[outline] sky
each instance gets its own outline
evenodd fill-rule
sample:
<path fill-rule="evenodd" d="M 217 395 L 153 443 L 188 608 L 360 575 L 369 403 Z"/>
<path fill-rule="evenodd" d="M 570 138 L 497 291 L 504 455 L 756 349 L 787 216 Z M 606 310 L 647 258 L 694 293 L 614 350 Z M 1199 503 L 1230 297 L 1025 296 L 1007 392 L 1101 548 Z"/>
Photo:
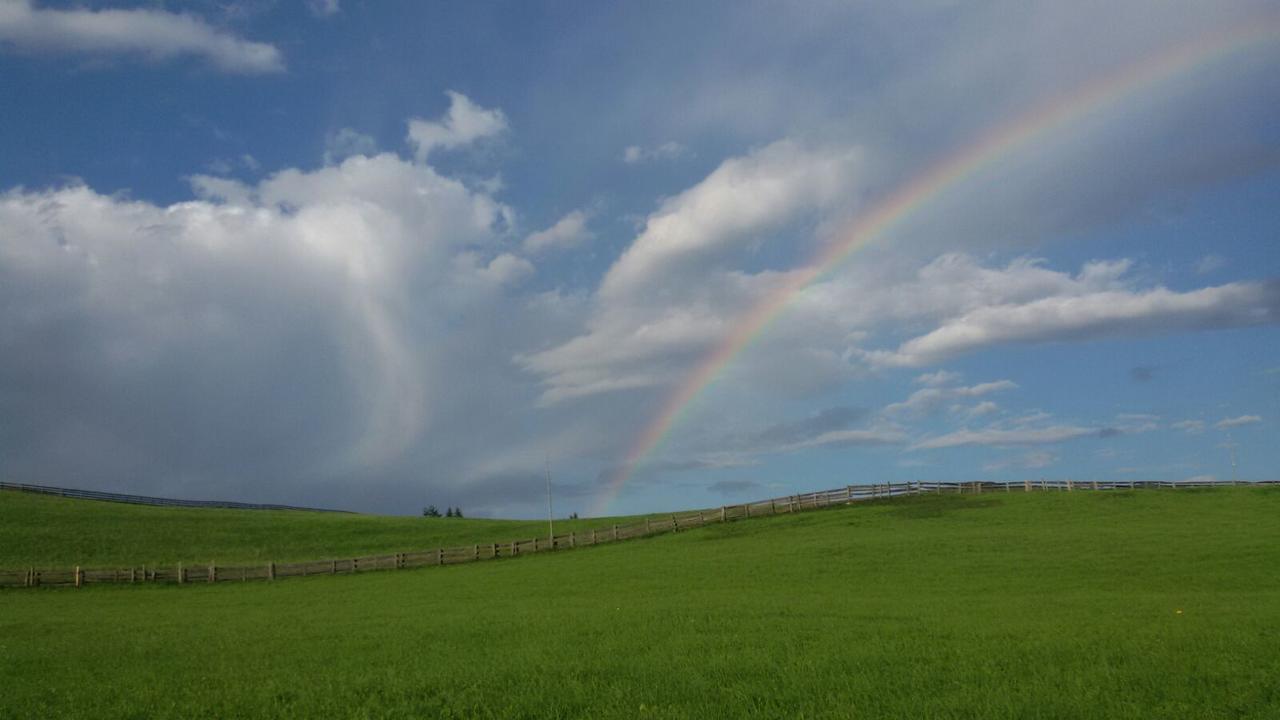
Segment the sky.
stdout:
<path fill-rule="evenodd" d="M 417 514 L 424 505 L 459 506 L 473 516 L 533 517 L 545 512 L 545 473 L 551 473 L 557 515 L 643 512 L 719 505 L 857 483 L 1021 479 L 1276 479 L 1280 442 L 1280 16 L 1272 2 L 922 2 L 454 3 L 238 0 L 59 2 L 0 0 L 0 479 L 97 490 Z"/>

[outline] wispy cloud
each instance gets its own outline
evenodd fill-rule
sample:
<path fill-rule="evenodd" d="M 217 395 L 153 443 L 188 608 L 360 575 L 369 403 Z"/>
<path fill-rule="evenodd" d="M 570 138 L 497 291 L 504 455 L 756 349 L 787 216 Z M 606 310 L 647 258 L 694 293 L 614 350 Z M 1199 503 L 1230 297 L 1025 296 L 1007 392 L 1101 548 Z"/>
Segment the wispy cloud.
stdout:
<path fill-rule="evenodd" d="M 1231 418 L 1225 418 L 1215 423 L 1215 427 L 1221 429 L 1228 429 L 1262 422 L 1262 418 L 1257 415 L 1243 415 Z"/>
<path fill-rule="evenodd" d="M 6 0 L 0 8 L 0 48 L 7 46 L 34 53 L 134 54 L 152 60 L 168 60 L 183 56 L 200 57 L 227 73 L 254 74 L 283 72 L 285 68 L 282 53 L 271 44 L 246 40 L 212 26 L 195 16 L 149 9 L 59 10 L 37 8 L 28 0 Z"/>

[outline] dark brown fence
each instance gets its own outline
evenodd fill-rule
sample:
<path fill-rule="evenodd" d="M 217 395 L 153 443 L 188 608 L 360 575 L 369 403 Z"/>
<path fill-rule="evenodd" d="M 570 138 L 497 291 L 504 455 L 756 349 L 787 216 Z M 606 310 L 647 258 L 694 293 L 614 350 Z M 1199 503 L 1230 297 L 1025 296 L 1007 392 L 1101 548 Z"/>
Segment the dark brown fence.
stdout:
<path fill-rule="evenodd" d="M 271 580 L 312 575 L 346 574 L 459 564 L 612 543 L 658 534 L 688 530 L 708 525 L 916 494 L 957 494 L 990 492 L 1075 491 L 1104 491 L 1214 487 L 1238 484 L 1232 481 L 1129 481 L 1028 480 L 1007 483 L 983 481 L 943 483 L 918 482 L 857 485 L 716 508 L 649 517 L 629 524 L 615 524 L 563 535 L 349 558 L 290 563 L 270 563 L 250 565 L 180 564 L 169 566 L 143 566 L 105 569 L 76 567 L 0 570 L 0 587 L 75 586 L 105 583 L 171 583 L 182 584 Z M 1276 485 L 1278 481 L 1259 481 L 1240 485 Z"/>

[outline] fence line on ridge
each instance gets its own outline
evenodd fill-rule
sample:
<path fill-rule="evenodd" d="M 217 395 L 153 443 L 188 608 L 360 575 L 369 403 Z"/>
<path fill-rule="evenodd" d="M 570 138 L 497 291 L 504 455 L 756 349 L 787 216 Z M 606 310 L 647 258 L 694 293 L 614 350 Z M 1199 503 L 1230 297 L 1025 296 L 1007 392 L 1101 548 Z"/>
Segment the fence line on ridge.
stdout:
<path fill-rule="evenodd" d="M 856 485 L 714 508 L 672 514 L 658 518 L 651 516 L 627 525 L 616 524 L 563 535 L 349 558 L 285 563 L 268 562 L 249 565 L 185 564 L 88 569 L 84 567 L 0 569 L 0 587 L 75 586 L 106 583 L 171 583 L 182 584 L 272 580 L 309 575 L 340 574 L 444 565 L 523 556 L 532 553 L 579 548 L 691 529 L 708 525 L 916 494 L 957 494 L 990 492 L 1103 491 L 1216 487 L 1230 485 L 1277 485 L 1280 481 L 1093 481 L 1041 479 L 1010 482 L 915 482 Z"/>

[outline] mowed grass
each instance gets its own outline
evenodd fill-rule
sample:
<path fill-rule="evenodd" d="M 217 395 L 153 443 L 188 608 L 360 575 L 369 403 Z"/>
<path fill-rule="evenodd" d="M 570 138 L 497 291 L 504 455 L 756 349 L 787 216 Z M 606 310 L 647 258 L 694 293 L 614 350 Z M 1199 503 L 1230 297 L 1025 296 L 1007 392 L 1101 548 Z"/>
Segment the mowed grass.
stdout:
<path fill-rule="evenodd" d="M 365 515 L 341 513 L 157 507 L 75 499 L 0 490 L 0 568 L 49 567 L 103 567 L 215 562 L 229 565 L 254 562 L 320 560 L 530 538 L 547 535 L 547 521 L 529 521 Z M 606 527 L 613 522 L 632 522 L 633 518 L 608 518 L 557 522 L 556 533 Z"/>
<path fill-rule="evenodd" d="M 1258 488 L 1227 489 L 923 496 L 733 523 L 614 545 L 451 567 L 216 586 L 103 587 L 0 591 L 0 717 L 627 718 L 1276 718 L 1280 707 L 1280 491 Z"/>

